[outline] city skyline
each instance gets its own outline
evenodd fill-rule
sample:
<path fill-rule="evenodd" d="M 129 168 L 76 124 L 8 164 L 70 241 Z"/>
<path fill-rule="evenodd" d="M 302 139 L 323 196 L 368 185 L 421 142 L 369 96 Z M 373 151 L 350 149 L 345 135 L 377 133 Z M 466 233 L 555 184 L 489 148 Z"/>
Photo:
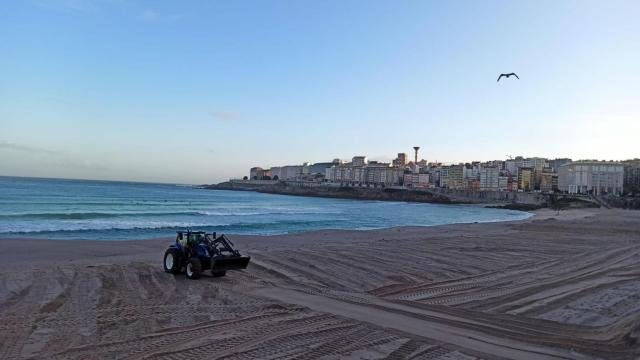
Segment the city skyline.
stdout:
<path fill-rule="evenodd" d="M 618 159 L 592 158 L 573 158 L 566 156 L 531 156 L 524 154 L 515 154 L 513 155 L 507 154 L 501 158 L 481 159 L 469 159 L 457 161 L 441 161 L 437 159 L 432 159 L 420 154 L 418 155 L 419 161 L 425 161 L 428 163 L 436 163 L 444 165 L 455 165 L 475 163 L 483 163 L 487 162 L 512 160 L 517 158 L 530 159 L 537 158 L 549 160 L 566 159 L 570 159 L 573 161 L 590 161 L 613 162 L 621 162 L 640 159 L 638 157 Z M 302 164 L 307 163 L 311 164 L 329 162 L 336 160 L 346 161 L 347 162 L 354 157 L 363 157 L 370 161 L 382 163 L 392 163 L 395 158 L 392 156 L 371 157 L 362 152 L 350 156 L 340 157 L 327 157 L 323 160 L 314 162 L 310 161 L 300 161 L 292 163 L 254 164 L 249 164 L 249 166 L 266 166 L 267 169 L 270 166 L 284 166 L 294 164 Z M 407 163 L 415 163 L 413 153 L 405 152 L 395 153 L 397 155 L 401 153 L 407 155 Z"/>
<path fill-rule="evenodd" d="M 312 3 L 289 2 L 217 3 L 198 1 L 186 5 L 172 2 L 93 0 L 88 1 L 43 0 L 6 4 L 0 22 L 0 74 L 0 175 L 206 184 L 244 175 L 245 169 L 256 164 L 316 162 L 368 153 L 371 160 L 390 161 L 389 155 L 418 143 L 427 160 L 453 163 L 502 159 L 507 155 L 528 154 L 549 158 L 623 160 L 639 157 L 636 138 L 640 130 L 640 73 L 636 68 L 640 54 L 640 3 L 632 1 L 500 2 L 473 2 L 441 3 L 418 1 L 389 2 L 335 1 Z M 500 73 L 516 72 L 521 79 L 495 81 Z"/>
<path fill-rule="evenodd" d="M 436 164 L 447 167 L 458 165 L 468 165 L 478 163 L 482 164 L 486 163 L 511 160 L 515 160 L 516 158 L 529 159 L 561 160 L 568 159 L 574 162 L 590 161 L 622 163 L 632 161 L 639 162 L 640 158 L 612 159 L 600 159 L 596 158 L 592 159 L 572 159 L 568 157 L 556 156 L 549 157 L 537 156 L 527 156 L 522 154 L 518 154 L 509 158 L 497 159 L 478 159 L 449 162 L 438 161 L 437 159 L 431 160 L 420 157 L 420 161 L 425 161 L 430 164 Z M 9 177 L 39 178 L 46 179 L 73 180 L 86 180 L 105 181 L 150 183 L 188 185 L 195 185 L 214 184 L 217 182 L 223 182 L 232 179 L 242 179 L 247 174 L 246 167 L 241 171 L 232 177 L 218 181 L 192 182 L 156 181 L 129 179 L 123 179 L 71 177 L 43 176 L 20 175 L 8 174 L 0 174 L 0 176 Z M 322 161 L 311 162 L 307 161 L 287 163 L 265 164 L 247 164 L 248 167 L 254 167 L 268 169 L 273 167 L 296 166 L 307 164 L 312 165 L 322 163 L 329 163 L 333 161 L 338 160 L 349 163 L 351 158 L 356 157 L 364 157 L 368 162 L 392 165 L 394 158 L 389 156 L 371 158 L 365 155 L 356 155 L 349 157 L 342 157 L 328 158 Z M 407 164 L 413 164 L 412 155 L 405 152 L 409 160 Z"/>
<path fill-rule="evenodd" d="M 532 193 L 536 192 L 548 195 L 557 193 L 589 195 L 610 195 L 619 196 L 627 194 L 634 195 L 640 190 L 640 158 L 623 161 L 575 160 L 568 158 L 560 158 L 550 159 L 539 157 L 510 156 L 506 159 L 464 162 L 456 164 L 445 164 L 429 161 L 425 159 L 418 160 L 420 146 L 414 146 L 414 158 L 412 162 L 406 153 L 400 153 L 390 162 L 368 161 L 367 156 L 355 156 L 350 160 L 334 159 L 330 162 L 296 164 L 292 165 L 263 167 L 257 166 L 249 169 L 249 175 L 239 179 L 233 179 L 214 186 L 224 189 L 243 189 L 253 190 L 257 187 L 280 189 L 275 191 L 283 191 L 282 187 L 325 189 L 324 190 L 352 188 L 392 188 L 396 190 L 412 190 L 441 189 L 485 192 L 485 196 L 497 196 L 503 200 L 511 193 L 521 192 Z"/>

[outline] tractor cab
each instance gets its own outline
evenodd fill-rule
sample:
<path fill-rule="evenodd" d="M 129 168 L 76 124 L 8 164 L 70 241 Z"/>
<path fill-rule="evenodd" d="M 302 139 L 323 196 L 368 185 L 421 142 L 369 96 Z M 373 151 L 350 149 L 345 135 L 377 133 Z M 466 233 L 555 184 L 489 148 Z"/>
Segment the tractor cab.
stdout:
<path fill-rule="evenodd" d="M 201 231 L 192 232 L 190 231 L 185 232 L 181 231 L 177 231 L 176 243 L 183 247 L 191 247 L 206 241 L 206 233 Z"/>

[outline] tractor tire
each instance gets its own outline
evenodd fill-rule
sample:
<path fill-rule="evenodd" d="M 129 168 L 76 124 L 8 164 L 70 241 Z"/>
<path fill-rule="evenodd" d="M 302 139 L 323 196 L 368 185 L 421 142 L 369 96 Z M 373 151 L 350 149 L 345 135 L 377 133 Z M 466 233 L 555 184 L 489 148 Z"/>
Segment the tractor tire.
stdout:
<path fill-rule="evenodd" d="M 164 271 L 168 273 L 179 274 L 181 270 L 181 257 L 180 252 L 174 248 L 170 248 L 166 250 L 164 257 Z"/>
<path fill-rule="evenodd" d="M 201 262 L 198 258 L 194 257 L 192 257 L 187 264 L 186 270 L 186 274 L 187 278 L 192 279 L 198 279 L 201 277 L 202 273 L 202 267 Z"/>
<path fill-rule="evenodd" d="M 212 270 L 212 276 L 215 277 L 222 277 L 226 275 L 226 271 L 222 271 L 214 272 Z"/>

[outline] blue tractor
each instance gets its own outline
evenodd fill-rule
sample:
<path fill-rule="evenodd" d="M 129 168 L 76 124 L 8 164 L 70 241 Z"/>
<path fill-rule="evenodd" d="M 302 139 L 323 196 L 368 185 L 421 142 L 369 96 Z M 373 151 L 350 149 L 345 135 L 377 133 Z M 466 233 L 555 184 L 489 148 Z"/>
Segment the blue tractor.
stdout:
<path fill-rule="evenodd" d="M 210 234 L 203 231 L 178 231 L 175 243 L 170 245 L 166 251 L 164 257 L 164 269 L 166 273 L 179 274 L 184 271 L 188 279 L 199 279 L 205 270 L 211 270 L 212 276 L 216 277 L 225 276 L 227 270 L 237 270 L 246 268 L 250 260 L 250 256 L 243 256 L 233 247 L 233 243 L 224 235 L 217 237 L 215 232 Z"/>

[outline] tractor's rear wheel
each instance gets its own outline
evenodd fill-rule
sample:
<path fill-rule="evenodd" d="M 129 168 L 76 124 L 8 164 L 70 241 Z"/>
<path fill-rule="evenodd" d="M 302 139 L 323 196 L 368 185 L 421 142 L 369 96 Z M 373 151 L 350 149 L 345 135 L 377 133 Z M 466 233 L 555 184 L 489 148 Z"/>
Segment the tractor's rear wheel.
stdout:
<path fill-rule="evenodd" d="M 215 277 L 222 277 L 226 275 L 226 271 L 215 271 L 217 272 L 212 271 L 212 276 Z"/>
<path fill-rule="evenodd" d="M 201 277 L 202 271 L 202 267 L 201 262 L 198 258 L 192 257 L 189 261 L 186 268 L 186 274 L 187 278 L 192 279 L 197 279 Z"/>
<path fill-rule="evenodd" d="M 178 250 L 174 248 L 170 248 L 166 250 L 164 257 L 164 268 L 165 272 L 175 274 L 179 274 L 181 269 L 181 261 L 180 254 Z"/>

